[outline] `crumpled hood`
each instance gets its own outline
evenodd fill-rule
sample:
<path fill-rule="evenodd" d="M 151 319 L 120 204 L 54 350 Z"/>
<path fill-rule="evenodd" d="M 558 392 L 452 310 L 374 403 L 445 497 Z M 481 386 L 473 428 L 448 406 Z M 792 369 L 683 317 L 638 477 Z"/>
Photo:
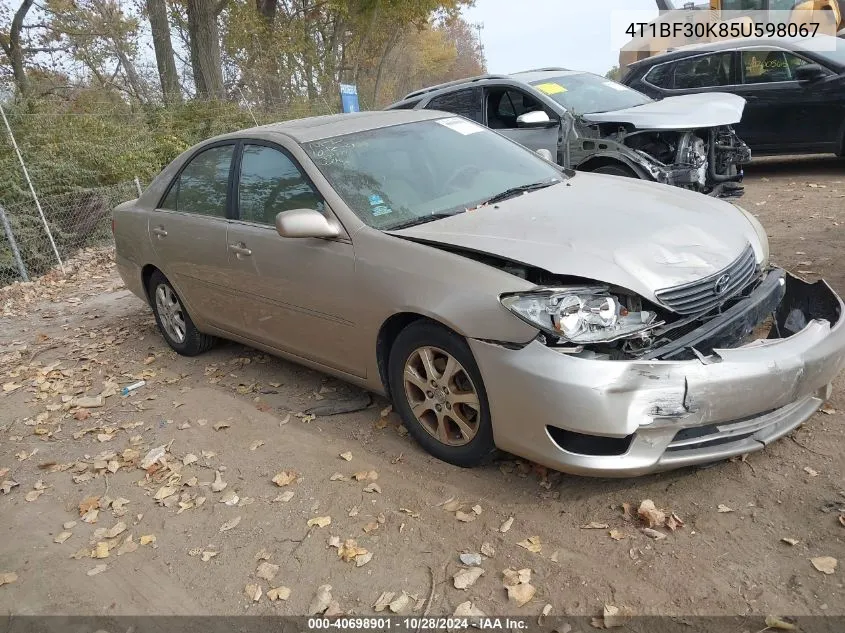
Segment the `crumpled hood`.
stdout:
<path fill-rule="evenodd" d="M 572 275 L 624 287 L 654 302 L 657 290 L 697 280 L 723 269 L 739 257 L 748 243 L 753 245 L 759 262 L 762 257 L 762 247 L 750 222 L 732 204 L 674 187 L 613 176 L 578 173 L 571 180 L 494 205 L 390 233 L 423 242 L 444 244 L 495 255 L 561 275 Z"/>
<path fill-rule="evenodd" d="M 741 120 L 746 102 L 744 98 L 734 94 L 714 92 L 675 96 L 633 107 L 615 111 L 581 115 L 584 120 L 595 123 L 618 123 L 631 124 L 638 129 L 673 130 L 680 130 L 713 127 L 736 124 Z"/>

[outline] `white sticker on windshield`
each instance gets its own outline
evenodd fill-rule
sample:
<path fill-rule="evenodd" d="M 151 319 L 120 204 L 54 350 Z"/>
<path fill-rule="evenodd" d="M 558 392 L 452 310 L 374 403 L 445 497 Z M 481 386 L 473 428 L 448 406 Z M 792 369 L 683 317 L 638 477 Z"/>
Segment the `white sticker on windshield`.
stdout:
<path fill-rule="evenodd" d="M 484 128 L 468 120 L 456 117 L 448 117 L 450 118 L 438 119 L 436 122 L 458 132 L 463 135 L 467 135 L 479 132 Z"/>
<path fill-rule="evenodd" d="M 606 82 L 602 82 L 605 86 L 609 87 L 618 91 L 626 91 L 627 87 L 620 84 L 615 83 L 615 82 L 608 81 Z"/>

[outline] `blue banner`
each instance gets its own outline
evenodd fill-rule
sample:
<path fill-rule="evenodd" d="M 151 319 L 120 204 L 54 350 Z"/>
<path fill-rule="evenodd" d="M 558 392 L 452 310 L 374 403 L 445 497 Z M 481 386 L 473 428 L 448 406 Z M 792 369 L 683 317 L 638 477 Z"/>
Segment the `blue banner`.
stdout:
<path fill-rule="evenodd" d="M 342 111 L 345 113 L 351 113 L 360 111 L 357 92 L 357 86 L 348 84 L 340 84 L 340 88 Z"/>

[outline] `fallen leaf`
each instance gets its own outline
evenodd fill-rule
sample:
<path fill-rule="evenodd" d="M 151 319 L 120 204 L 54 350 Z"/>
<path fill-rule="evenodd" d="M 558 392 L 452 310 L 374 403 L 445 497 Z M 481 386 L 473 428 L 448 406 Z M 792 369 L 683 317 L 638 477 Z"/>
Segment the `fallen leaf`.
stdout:
<path fill-rule="evenodd" d="M 381 494 L 382 491 L 380 487 L 377 483 L 374 482 L 367 485 L 363 490 L 364 492 L 371 493 L 376 493 Z"/>
<path fill-rule="evenodd" d="M 638 515 L 647 525 L 650 528 L 663 525 L 666 519 L 665 513 L 661 510 L 657 509 L 653 501 L 648 499 L 642 501 L 638 509 Z"/>
<path fill-rule="evenodd" d="M 808 466 L 807 466 L 803 468 L 804 472 L 805 472 L 812 477 L 815 477 L 819 475 L 818 471 L 817 471 L 812 468 Z"/>
<path fill-rule="evenodd" d="M 605 604 L 603 610 L 602 619 L 603 627 L 609 629 L 624 626 L 626 618 L 620 613 L 620 609 L 615 606 Z"/>
<path fill-rule="evenodd" d="M 516 604 L 516 606 L 520 607 L 528 603 L 533 597 L 536 592 L 536 588 L 532 585 L 527 583 L 510 586 L 506 586 L 509 601 Z"/>
<path fill-rule="evenodd" d="M 146 545 L 155 543 L 157 540 L 156 536 L 153 533 L 148 535 L 142 535 L 139 540 L 139 544 L 143 546 Z"/>
<path fill-rule="evenodd" d="M 483 510 L 481 506 L 477 504 L 471 507 L 474 514 L 479 515 L 481 515 Z"/>
<path fill-rule="evenodd" d="M 540 540 L 538 536 L 533 536 L 516 544 L 534 553 L 539 553 L 541 550 L 541 545 Z"/>
<path fill-rule="evenodd" d="M 286 486 L 296 481 L 297 477 L 296 473 L 292 471 L 281 471 L 274 476 L 272 480 L 277 486 L 282 487 Z"/>
<path fill-rule="evenodd" d="M 215 471 L 215 477 L 214 482 L 210 485 L 212 492 L 221 492 L 226 488 L 228 484 L 223 480 L 221 475 L 219 471 Z"/>
<path fill-rule="evenodd" d="M 543 608 L 541 613 L 538 617 L 538 626 L 544 626 L 545 618 L 551 613 L 553 606 L 550 604 L 546 604 Z"/>
<path fill-rule="evenodd" d="M 735 511 L 731 508 L 723 504 L 719 504 L 717 507 L 717 512 L 720 513 L 728 513 L 733 512 Z"/>
<path fill-rule="evenodd" d="M 98 542 L 95 547 L 95 548 L 91 553 L 91 557 L 99 559 L 105 558 L 109 556 L 109 552 L 108 543 L 104 542 Z"/>
<path fill-rule="evenodd" d="M 10 480 L 4 480 L 0 485 L 0 490 L 5 494 L 9 494 L 12 488 L 19 486 L 18 482 Z"/>
<path fill-rule="evenodd" d="M 367 552 L 360 554 L 355 557 L 355 561 L 356 567 L 361 567 L 366 564 L 371 560 L 373 556 L 373 552 Z"/>
<path fill-rule="evenodd" d="M 100 497 L 90 496 L 85 498 L 79 503 L 78 508 L 80 516 L 84 515 L 92 509 L 99 508 Z"/>
<path fill-rule="evenodd" d="M 403 591 L 400 595 L 390 602 L 389 608 L 392 613 L 399 613 L 405 609 L 410 601 L 410 597 L 407 593 Z"/>
<path fill-rule="evenodd" d="M 321 528 L 328 526 L 331 522 L 331 516 L 321 516 L 307 520 L 307 526 L 311 527 L 315 526 Z"/>
<path fill-rule="evenodd" d="M 367 523 L 363 528 L 362 528 L 365 533 L 369 533 L 374 531 L 377 530 L 380 524 L 375 521 Z"/>
<path fill-rule="evenodd" d="M 266 443 L 262 440 L 258 440 L 253 442 L 250 446 L 250 451 L 255 451 Z M 268 591 L 268 595 L 269 597 L 269 593 Z"/>
<path fill-rule="evenodd" d="M 346 461 L 351 461 L 353 457 L 351 450 L 346 452 L 342 453 L 338 456 L 342 459 Z"/>
<path fill-rule="evenodd" d="M 81 516 L 81 520 L 86 523 L 92 524 L 97 522 L 98 518 L 99 510 L 98 508 L 93 508 Z"/>
<path fill-rule="evenodd" d="M 791 546 L 795 546 L 799 543 L 799 539 L 785 537 L 781 539 L 781 541 Z"/>
<path fill-rule="evenodd" d="M 319 587 L 314 598 L 311 602 L 308 608 L 308 615 L 316 615 L 321 614 L 327 610 L 332 600 L 331 589 L 332 589 L 331 585 L 326 584 Z"/>
<path fill-rule="evenodd" d="M 616 541 L 617 541 L 621 540 L 625 538 L 625 534 L 619 530 L 615 529 L 611 529 L 610 531 L 609 529 L 609 534 L 610 538 Z"/>
<path fill-rule="evenodd" d="M 451 499 L 441 505 L 443 510 L 447 512 L 455 512 L 461 508 L 462 504 L 460 501 Z"/>
<path fill-rule="evenodd" d="M 219 502 L 231 507 L 237 505 L 240 499 L 235 490 L 234 489 L 230 489 L 220 497 Z"/>
<path fill-rule="evenodd" d="M 605 523 L 593 522 L 589 523 L 581 526 L 581 529 L 608 529 L 609 525 Z"/>
<path fill-rule="evenodd" d="M 28 502 L 32 502 L 36 500 L 43 494 L 44 490 L 33 490 L 28 492 L 25 496 L 25 500 Z"/>
<path fill-rule="evenodd" d="M 108 568 L 107 564 L 100 564 L 89 570 L 85 573 L 89 576 L 93 576 L 99 574 L 103 572 Z"/>
<path fill-rule="evenodd" d="M 188 466 L 198 461 L 198 457 L 192 453 L 188 453 L 183 457 L 182 462 L 184 466 Z"/>
<path fill-rule="evenodd" d="M 335 472 L 337 473 L 332 474 L 330 478 L 330 481 L 346 481 L 347 477 L 345 475 Z"/>
<path fill-rule="evenodd" d="M 832 415 L 836 413 L 836 411 L 830 404 L 826 403 L 820 408 L 821 412 L 827 415 Z"/>
<path fill-rule="evenodd" d="M 486 618 L 486 614 L 475 606 L 471 601 L 465 601 L 457 606 L 452 616 L 457 619 L 461 619 L 465 618 L 470 619 L 469 622 L 474 626 L 479 623 L 481 618 Z"/>
<path fill-rule="evenodd" d="M 671 531 L 675 531 L 679 529 L 685 525 L 682 519 L 676 514 L 672 512 L 665 522 L 665 527 Z"/>
<path fill-rule="evenodd" d="M 213 430 L 218 431 L 228 428 L 230 428 L 230 424 L 226 422 L 218 422 L 213 425 Z"/>
<path fill-rule="evenodd" d="M 500 533 L 505 533 L 509 531 L 514 521 L 514 517 L 510 517 L 504 522 L 502 524 L 499 529 Z"/>
<path fill-rule="evenodd" d="M 375 612 L 381 612 L 388 608 L 394 597 L 396 592 L 382 592 L 376 602 L 372 605 Z"/>
<path fill-rule="evenodd" d="M 462 511 L 458 510 L 455 514 L 455 518 L 459 521 L 464 522 L 470 522 L 474 521 L 478 516 L 474 513 L 466 513 Z"/>
<path fill-rule="evenodd" d="M 511 586 L 529 583 L 531 578 L 531 570 L 527 568 L 516 570 L 509 568 L 502 571 L 503 579 L 503 584 L 506 586 Z"/>
<path fill-rule="evenodd" d="M 201 558 L 202 562 L 208 562 L 214 557 L 218 555 L 218 551 L 206 550 L 201 553 Z"/>
<path fill-rule="evenodd" d="M 779 630 L 797 630 L 795 625 L 785 621 L 776 616 L 768 615 L 765 619 L 765 624 L 767 628 Z"/>
<path fill-rule="evenodd" d="M 123 533 L 127 529 L 127 525 L 121 521 L 117 523 L 104 534 L 108 538 L 114 538 Z"/>
<path fill-rule="evenodd" d="M 823 556 L 810 559 L 810 561 L 817 570 L 827 575 L 833 574 L 838 564 L 838 560 L 829 556 Z"/>
<path fill-rule="evenodd" d="M 480 552 L 486 557 L 491 558 L 495 556 L 495 549 L 491 543 L 487 542 L 483 542 L 480 548 Z"/>
<path fill-rule="evenodd" d="M 161 501 L 167 498 L 172 496 L 178 492 L 178 488 L 176 486 L 167 485 L 160 487 L 154 496 L 154 500 Z"/>
<path fill-rule="evenodd" d="M 377 471 L 372 470 L 370 471 L 360 471 L 353 474 L 353 478 L 357 481 L 363 481 L 365 480 L 374 481 L 378 479 L 378 475 Z"/>
<path fill-rule="evenodd" d="M 359 556 L 362 556 L 368 553 L 367 550 L 357 545 L 357 542 L 353 539 L 346 539 L 338 549 L 338 556 L 345 562 L 349 562 L 355 559 Z"/>
<path fill-rule="evenodd" d="M 641 532 L 647 536 L 655 540 L 661 540 L 666 538 L 666 534 L 658 531 L 651 528 L 642 528 Z"/>
<path fill-rule="evenodd" d="M 285 491 L 277 496 L 274 500 L 274 502 L 279 502 L 286 503 L 290 501 L 294 496 L 294 491 Z"/>
<path fill-rule="evenodd" d="M 255 602 L 259 601 L 262 595 L 262 587 L 258 584 L 249 584 L 245 586 L 244 592 L 248 600 Z"/>
<path fill-rule="evenodd" d="M 285 601 L 290 597 L 291 593 L 291 589 L 284 586 L 274 588 L 267 590 L 267 596 L 270 601 L 282 600 Z"/>
<path fill-rule="evenodd" d="M 235 528 L 239 524 L 241 520 L 241 516 L 237 516 L 231 520 L 226 522 L 220 527 L 219 532 L 226 532 L 231 530 Z"/>
<path fill-rule="evenodd" d="M 63 531 L 58 534 L 54 539 L 54 543 L 62 544 L 68 540 L 72 536 L 72 532 L 67 531 Z"/>
<path fill-rule="evenodd" d="M 7 584 L 11 584 L 17 581 L 18 577 L 15 572 L 0 572 L 0 587 Z"/>
<path fill-rule="evenodd" d="M 485 572 L 481 567 L 472 567 L 467 569 L 462 569 L 455 573 L 453 577 L 453 584 L 456 589 L 464 590 L 473 585 Z"/>
<path fill-rule="evenodd" d="M 120 556 L 137 551 L 139 544 L 134 541 L 132 535 L 129 535 L 120 546 L 117 551 L 117 555 Z"/>
<path fill-rule="evenodd" d="M 261 579 L 271 582 L 278 572 L 279 570 L 279 566 L 268 562 L 261 562 L 256 569 L 256 576 Z"/>
<path fill-rule="evenodd" d="M 420 517 L 420 513 L 407 508 L 400 508 L 400 512 L 402 512 L 412 517 L 413 518 L 418 518 Z"/>

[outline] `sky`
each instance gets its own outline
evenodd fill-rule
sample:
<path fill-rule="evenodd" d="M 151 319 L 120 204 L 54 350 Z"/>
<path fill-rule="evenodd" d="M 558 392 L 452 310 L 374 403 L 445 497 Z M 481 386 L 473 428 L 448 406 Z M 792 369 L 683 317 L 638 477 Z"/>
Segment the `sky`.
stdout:
<path fill-rule="evenodd" d="M 489 73 L 508 73 L 540 67 L 558 66 L 604 74 L 618 63 L 619 49 L 613 50 L 611 42 L 612 12 L 651 11 L 655 18 L 658 14 L 656 0 L 476 0 L 476 6 L 463 11 L 468 22 L 484 24 L 481 34 Z"/>

